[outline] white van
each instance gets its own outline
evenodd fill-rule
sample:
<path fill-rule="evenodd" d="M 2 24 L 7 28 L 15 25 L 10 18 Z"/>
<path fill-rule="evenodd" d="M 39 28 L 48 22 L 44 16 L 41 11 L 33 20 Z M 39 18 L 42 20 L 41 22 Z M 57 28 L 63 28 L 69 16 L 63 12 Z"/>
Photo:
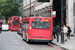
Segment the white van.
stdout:
<path fill-rule="evenodd" d="M 3 24 L 2 26 L 2 30 L 9 30 L 9 28 L 8 24 Z"/>

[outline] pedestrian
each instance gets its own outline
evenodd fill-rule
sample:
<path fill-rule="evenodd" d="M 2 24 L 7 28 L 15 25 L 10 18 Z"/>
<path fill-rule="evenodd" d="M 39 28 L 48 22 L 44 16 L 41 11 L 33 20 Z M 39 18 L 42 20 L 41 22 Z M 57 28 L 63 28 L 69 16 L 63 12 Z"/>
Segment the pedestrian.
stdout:
<path fill-rule="evenodd" d="M 55 32 L 55 27 L 53 27 L 53 37 L 56 38 L 55 36 L 56 30 Z"/>
<path fill-rule="evenodd" d="M 56 29 L 57 41 L 58 43 L 59 41 L 59 28 L 57 24 L 55 31 Z"/>
<path fill-rule="evenodd" d="M 57 35 L 59 32 L 59 26 L 57 25 L 55 30 Z"/>
<path fill-rule="evenodd" d="M 67 41 L 67 37 L 68 29 L 64 24 L 63 30 L 64 34 L 64 41 Z"/>
<path fill-rule="evenodd" d="M 0 34 L 2 31 L 2 27 L 0 25 Z"/>
<path fill-rule="evenodd" d="M 58 28 L 58 33 L 60 36 L 60 27 L 58 25 L 59 30 Z"/>
<path fill-rule="evenodd" d="M 67 23 L 68 32 L 67 37 L 68 35 L 68 39 L 70 39 L 70 35 L 71 31 L 70 27 Z"/>

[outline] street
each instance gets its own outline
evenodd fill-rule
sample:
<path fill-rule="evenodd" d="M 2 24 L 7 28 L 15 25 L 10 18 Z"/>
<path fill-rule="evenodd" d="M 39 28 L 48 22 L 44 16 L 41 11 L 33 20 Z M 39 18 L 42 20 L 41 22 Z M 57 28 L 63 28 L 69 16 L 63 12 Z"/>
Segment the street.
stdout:
<path fill-rule="evenodd" d="M 43 43 L 37 42 L 39 43 L 33 42 L 35 43 L 29 43 L 29 44 L 22 40 L 21 36 L 16 33 L 18 32 L 8 31 L 2 31 L 2 33 L 0 33 L 0 50 L 58 50 L 54 48 L 49 46 L 48 43 L 44 43 L 42 42 Z"/>
<path fill-rule="evenodd" d="M 0 50 L 75 50 L 75 0 L 0 0 Z M 6 31 L 7 30 L 9 31 Z"/>

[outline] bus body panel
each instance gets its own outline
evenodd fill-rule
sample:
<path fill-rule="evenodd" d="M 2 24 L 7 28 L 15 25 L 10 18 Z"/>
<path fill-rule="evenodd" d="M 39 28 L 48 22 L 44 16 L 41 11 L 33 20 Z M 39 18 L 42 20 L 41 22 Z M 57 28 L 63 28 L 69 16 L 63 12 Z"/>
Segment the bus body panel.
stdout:
<path fill-rule="evenodd" d="M 20 28 L 20 26 L 11 26 L 11 31 L 18 31 Z"/>
<path fill-rule="evenodd" d="M 1 28 L 3 23 L 1 19 L 0 21 L 0 27 L 1 25 Z"/>
<path fill-rule="evenodd" d="M 28 17 L 30 18 L 23 19 L 22 22 L 26 21 L 24 22 L 29 21 L 29 27 L 28 31 L 25 31 L 26 29 L 24 31 L 23 35 L 24 34 L 23 36 L 25 36 L 25 34 L 27 35 L 29 40 L 31 40 L 38 41 L 36 40 L 40 41 L 38 40 L 43 41 L 47 41 L 48 42 L 53 40 L 53 19 L 48 17 Z M 45 20 L 46 19 L 50 20 L 48 22 L 50 22 L 50 28 L 32 28 L 32 21 L 36 21 L 35 18 L 41 18 L 42 23 L 43 22 L 47 22 Z M 26 27 L 26 26 L 25 25 L 25 27 Z"/>
<path fill-rule="evenodd" d="M 36 37 L 45 38 L 49 38 L 50 36 L 50 29 L 36 29 L 32 28 L 31 37 L 35 37 L 36 39 Z"/>
<path fill-rule="evenodd" d="M 12 31 L 18 31 L 20 29 L 21 23 L 20 17 L 15 16 L 11 16 L 13 17 L 10 17 L 8 22 L 9 24 L 9 29 Z"/>

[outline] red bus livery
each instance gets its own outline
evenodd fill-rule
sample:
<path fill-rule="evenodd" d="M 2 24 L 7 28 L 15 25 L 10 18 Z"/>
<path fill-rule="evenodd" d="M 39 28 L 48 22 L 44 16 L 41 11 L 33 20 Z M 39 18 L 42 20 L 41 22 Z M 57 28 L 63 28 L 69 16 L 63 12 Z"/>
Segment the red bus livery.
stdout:
<path fill-rule="evenodd" d="M 22 28 L 22 36 L 23 40 L 26 40 L 26 42 L 32 41 L 45 42 L 51 42 L 53 39 L 53 18 L 45 17 L 28 17 L 30 18 L 26 18 L 22 19 L 23 24 L 21 25 L 23 25 Z"/>
<path fill-rule="evenodd" d="M 20 29 L 21 21 L 20 17 L 16 16 L 11 16 L 13 17 L 10 17 L 8 21 L 10 31 L 11 30 L 12 31 L 16 31 Z"/>
<path fill-rule="evenodd" d="M 3 23 L 1 19 L 0 21 L 0 27 L 1 25 L 1 28 Z"/>

